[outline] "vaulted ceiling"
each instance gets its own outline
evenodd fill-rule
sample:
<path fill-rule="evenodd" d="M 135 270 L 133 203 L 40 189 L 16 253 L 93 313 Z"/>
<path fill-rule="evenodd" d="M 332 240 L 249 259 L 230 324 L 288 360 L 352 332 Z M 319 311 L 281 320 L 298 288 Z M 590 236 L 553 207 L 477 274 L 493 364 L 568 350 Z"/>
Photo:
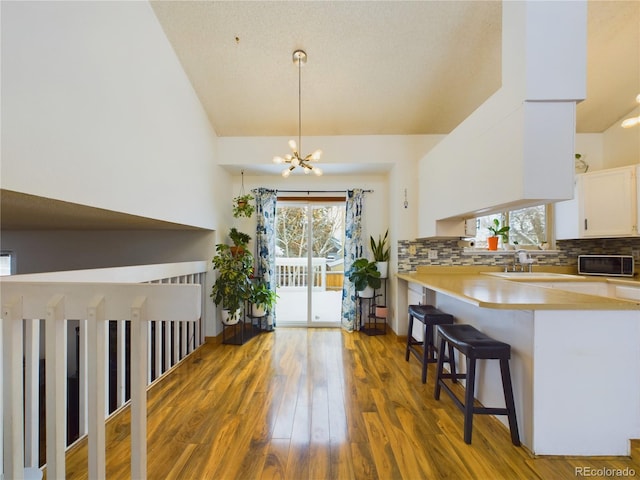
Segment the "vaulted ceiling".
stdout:
<path fill-rule="evenodd" d="M 447 134 L 500 86 L 501 39 L 501 1 L 353 1 L 335 2 L 313 1 L 160 1 L 151 2 L 154 10 L 210 118 L 218 136 L 292 136 L 298 132 L 298 71 L 292 60 L 292 51 L 301 48 L 308 53 L 308 62 L 302 69 L 302 127 L 304 135 L 414 134 Z M 640 1 L 588 1 L 588 98 L 577 106 L 577 132 L 602 132 L 635 107 L 635 97 L 640 91 Z"/>

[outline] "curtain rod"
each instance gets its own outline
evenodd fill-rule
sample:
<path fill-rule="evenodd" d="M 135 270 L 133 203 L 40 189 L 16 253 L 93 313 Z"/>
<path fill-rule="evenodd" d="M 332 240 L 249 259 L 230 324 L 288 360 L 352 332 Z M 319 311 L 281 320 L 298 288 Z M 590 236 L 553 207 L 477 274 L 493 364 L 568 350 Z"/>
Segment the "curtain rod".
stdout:
<path fill-rule="evenodd" d="M 308 193 L 306 194 L 313 193 L 345 193 L 348 191 L 346 190 L 284 190 L 276 189 L 276 193 L 281 193 L 279 192 L 288 193 Z M 364 193 L 371 193 L 374 191 L 370 189 L 368 190 L 363 190 Z"/>

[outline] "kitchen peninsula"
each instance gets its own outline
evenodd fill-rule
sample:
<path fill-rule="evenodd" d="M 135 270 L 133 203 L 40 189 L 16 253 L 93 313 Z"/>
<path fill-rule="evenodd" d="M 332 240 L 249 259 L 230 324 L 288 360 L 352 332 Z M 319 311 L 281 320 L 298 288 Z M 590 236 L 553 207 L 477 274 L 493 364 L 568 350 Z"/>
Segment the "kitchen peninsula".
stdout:
<path fill-rule="evenodd" d="M 409 282 L 424 287 L 425 302 L 455 316 L 455 322 L 470 324 L 487 334 L 512 346 L 511 370 L 521 442 L 536 455 L 630 455 L 629 440 L 640 438 L 640 302 L 565 291 L 534 281 L 514 281 L 480 273 L 477 269 L 461 267 L 454 268 L 418 267 L 417 273 L 398 273 L 398 295 L 405 298 Z M 477 380 L 476 398 L 485 405 L 503 405 L 499 368 L 494 362 L 484 362 Z"/>

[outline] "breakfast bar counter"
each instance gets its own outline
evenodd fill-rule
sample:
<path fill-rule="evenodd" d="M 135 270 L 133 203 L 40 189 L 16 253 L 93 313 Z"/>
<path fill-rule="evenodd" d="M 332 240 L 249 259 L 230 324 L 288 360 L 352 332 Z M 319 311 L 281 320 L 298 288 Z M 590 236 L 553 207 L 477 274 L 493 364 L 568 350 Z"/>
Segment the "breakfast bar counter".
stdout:
<path fill-rule="evenodd" d="M 417 273 L 399 273 L 397 278 L 420 285 L 432 291 L 448 295 L 478 307 L 497 309 L 538 310 L 640 310 L 640 301 L 631 301 L 577 293 L 543 287 L 536 287 L 536 284 L 543 284 L 551 279 L 556 283 L 574 281 L 574 275 L 562 275 L 545 277 L 542 272 L 535 276 L 525 276 L 518 280 L 516 275 L 508 279 L 488 275 L 481 272 L 464 273 L 433 273 L 419 269 Z M 459 268 L 465 272 L 464 266 Z"/>
<path fill-rule="evenodd" d="M 513 280 L 483 273 L 477 269 L 461 267 L 419 267 L 417 272 L 397 274 L 399 298 L 410 283 L 423 287 L 425 302 L 453 315 L 456 323 L 470 324 L 493 338 L 510 344 L 512 349 L 511 368 L 518 421 L 522 443 L 535 455 L 566 455 L 589 456 L 630 454 L 630 440 L 640 438 L 640 301 L 580 293 L 562 290 L 562 281 L 573 287 L 592 282 L 604 285 L 607 279 L 592 279 L 560 274 L 522 276 Z M 477 380 L 476 398 L 485 405 L 504 405 L 499 368 L 491 361 L 481 366 L 483 373 Z"/>

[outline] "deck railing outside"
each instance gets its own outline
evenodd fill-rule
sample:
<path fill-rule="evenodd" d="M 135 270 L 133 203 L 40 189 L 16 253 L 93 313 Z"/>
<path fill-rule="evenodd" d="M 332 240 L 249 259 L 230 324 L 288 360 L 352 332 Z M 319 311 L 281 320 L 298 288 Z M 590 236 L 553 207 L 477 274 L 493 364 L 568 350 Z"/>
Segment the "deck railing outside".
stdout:
<path fill-rule="evenodd" d="M 276 270 L 277 288 L 296 289 L 294 288 L 306 289 L 308 285 L 308 274 L 309 270 L 308 259 L 305 257 L 301 258 L 287 257 L 276 257 Z M 326 258 L 322 257 L 313 257 L 311 262 L 312 276 L 312 289 L 320 291 L 325 290 L 327 285 L 327 275 Z"/>
<path fill-rule="evenodd" d="M 69 365 L 75 365 L 78 373 L 78 426 L 80 438 L 87 434 L 89 451 L 88 478 L 105 478 L 105 420 L 109 413 L 109 375 L 115 376 L 116 407 L 120 408 L 130 400 L 131 412 L 131 478 L 146 478 L 146 392 L 149 385 L 159 379 L 203 342 L 204 332 L 201 316 L 207 296 L 202 288 L 208 264 L 203 261 L 183 263 L 12 276 L 0 278 L 0 297 L 2 308 L 2 328 L 0 332 L 0 375 L 2 386 L 0 405 L 3 436 L 0 440 L 0 463 L 4 478 L 19 479 L 24 477 L 25 468 L 36 469 L 41 465 L 40 413 L 46 412 L 46 466 L 48 478 L 64 478 L 67 441 L 67 397 Z M 70 322 L 77 323 L 77 346 L 67 348 Z M 40 405 L 40 369 L 45 369 L 44 406 Z M 109 352 L 110 346 L 116 353 L 114 362 Z"/>

